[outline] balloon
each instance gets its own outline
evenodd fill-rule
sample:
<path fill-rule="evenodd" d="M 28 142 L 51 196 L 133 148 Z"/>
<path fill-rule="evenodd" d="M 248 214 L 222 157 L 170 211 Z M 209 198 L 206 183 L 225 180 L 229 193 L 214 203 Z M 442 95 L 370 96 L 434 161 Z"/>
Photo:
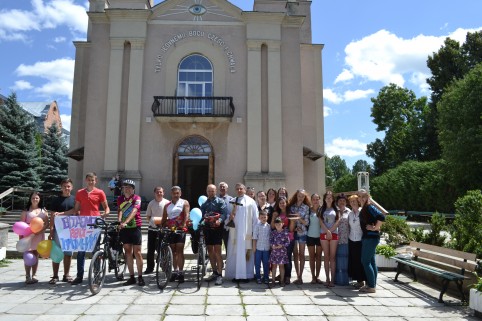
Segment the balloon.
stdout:
<path fill-rule="evenodd" d="M 202 213 L 200 209 L 198 208 L 193 208 L 190 212 L 190 218 L 193 224 L 193 229 L 196 230 L 197 230 L 199 223 L 202 217 Z"/>
<path fill-rule="evenodd" d="M 28 251 L 23 254 L 23 256 L 24 262 L 26 266 L 34 266 L 38 261 L 37 257 L 32 252 Z"/>
<path fill-rule="evenodd" d="M 37 246 L 37 251 L 43 258 L 47 258 L 50 257 L 50 253 L 52 248 L 52 241 L 50 240 L 44 240 L 40 242 L 39 242 Z"/>
<path fill-rule="evenodd" d="M 61 248 L 58 246 L 56 242 L 52 242 L 52 247 L 50 253 L 50 257 L 51 257 L 53 262 L 55 263 L 59 263 L 63 260 L 64 256 L 64 253 L 63 253 Z"/>
<path fill-rule="evenodd" d="M 33 237 L 33 235 L 29 235 L 29 236 L 23 238 L 18 241 L 16 245 L 16 248 L 18 252 L 24 252 L 28 250 L 30 248 Z"/>
<path fill-rule="evenodd" d="M 18 235 L 23 236 L 27 236 L 31 234 L 32 234 L 32 232 L 29 225 L 27 223 L 23 222 L 16 222 L 13 226 L 12 228 L 14 232 Z"/>
<path fill-rule="evenodd" d="M 44 225 L 44 222 L 40 217 L 36 217 L 32 219 L 30 223 L 30 228 L 33 233 L 35 233 L 39 232 L 43 229 Z"/>
<path fill-rule="evenodd" d="M 207 199 L 208 198 L 204 195 L 200 195 L 202 196 L 199 196 L 198 201 L 199 206 L 203 206 L 202 205 Z"/>

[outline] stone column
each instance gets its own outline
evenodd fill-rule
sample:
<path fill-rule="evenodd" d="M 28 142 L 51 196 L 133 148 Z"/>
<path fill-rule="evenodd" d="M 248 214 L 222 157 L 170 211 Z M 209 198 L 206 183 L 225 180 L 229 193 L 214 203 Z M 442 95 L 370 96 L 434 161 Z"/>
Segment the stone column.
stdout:
<path fill-rule="evenodd" d="M 247 40 L 248 53 L 247 66 L 248 70 L 247 75 L 247 172 L 252 172 L 261 173 L 261 126 L 262 122 L 261 111 L 261 43 L 260 41 Z"/>
<path fill-rule="evenodd" d="M 282 123 L 281 82 L 281 68 L 280 41 L 267 41 L 268 51 L 268 111 L 269 119 L 268 117 L 269 157 L 269 172 L 282 172 L 282 148 L 283 144 L 282 135 Z"/>
<path fill-rule="evenodd" d="M 141 115 L 141 105 L 142 101 L 141 97 L 142 93 L 142 74 L 144 51 L 144 45 L 145 39 L 130 39 L 131 47 L 129 76 L 127 116 L 126 127 L 126 134 L 125 149 L 126 153 L 125 158 L 125 167 L 126 171 L 139 171 L 139 165 L 140 139 Z"/>
<path fill-rule="evenodd" d="M 116 171 L 118 167 L 119 136 L 120 118 L 121 89 L 122 83 L 122 71 L 123 61 L 124 39 L 111 39 L 111 46 L 109 72 L 109 78 L 107 100 L 107 105 L 105 131 L 105 143 L 104 170 L 109 170 Z"/>

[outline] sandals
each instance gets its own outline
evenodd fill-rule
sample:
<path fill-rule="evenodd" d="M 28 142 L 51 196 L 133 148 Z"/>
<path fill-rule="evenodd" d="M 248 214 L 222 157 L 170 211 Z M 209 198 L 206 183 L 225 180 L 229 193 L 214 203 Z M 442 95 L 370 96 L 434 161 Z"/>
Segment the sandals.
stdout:
<path fill-rule="evenodd" d="M 57 276 L 53 276 L 48 283 L 52 285 L 55 285 L 58 281 L 59 283 L 59 277 Z"/>
<path fill-rule="evenodd" d="M 26 275 L 26 279 L 25 283 L 28 284 L 33 284 L 38 283 L 38 281 L 35 277 L 31 277 L 28 275 Z"/>
<path fill-rule="evenodd" d="M 323 284 L 323 283 L 318 277 L 316 280 L 317 285 L 318 284 Z"/>
<path fill-rule="evenodd" d="M 62 281 L 63 282 L 71 283 L 73 280 L 73 278 L 69 275 L 64 275 Z"/>
<path fill-rule="evenodd" d="M 293 282 L 294 284 L 299 285 L 303 284 L 303 283 L 302 279 L 299 278 Z"/>
<path fill-rule="evenodd" d="M 317 280 L 315 279 L 314 279 L 309 283 L 312 284 L 317 284 Z"/>

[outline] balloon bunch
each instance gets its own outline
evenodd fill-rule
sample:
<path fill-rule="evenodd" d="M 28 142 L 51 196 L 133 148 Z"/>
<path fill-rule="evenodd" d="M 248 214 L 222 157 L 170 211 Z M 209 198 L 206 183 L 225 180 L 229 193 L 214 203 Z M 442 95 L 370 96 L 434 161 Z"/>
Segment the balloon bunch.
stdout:
<path fill-rule="evenodd" d="M 44 222 L 40 217 L 36 217 L 31 220 L 30 225 L 25 222 L 16 222 L 12 228 L 15 233 L 20 236 L 24 237 L 18 241 L 16 247 L 18 252 L 24 252 L 31 248 L 33 250 L 35 250 L 38 244 L 33 244 L 32 242 L 34 237 L 34 233 L 40 232 L 44 226 Z"/>

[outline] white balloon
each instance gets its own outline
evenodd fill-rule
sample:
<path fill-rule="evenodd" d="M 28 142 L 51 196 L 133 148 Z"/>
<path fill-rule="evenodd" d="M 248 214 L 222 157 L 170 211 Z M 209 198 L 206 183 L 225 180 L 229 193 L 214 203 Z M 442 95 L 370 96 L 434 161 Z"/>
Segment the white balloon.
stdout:
<path fill-rule="evenodd" d="M 33 234 L 19 240 L 16 245 L 16 247 L 17 251 L 22 252 L 28 251 L 31 246 L 31 243 L 34 235 Z"/>

